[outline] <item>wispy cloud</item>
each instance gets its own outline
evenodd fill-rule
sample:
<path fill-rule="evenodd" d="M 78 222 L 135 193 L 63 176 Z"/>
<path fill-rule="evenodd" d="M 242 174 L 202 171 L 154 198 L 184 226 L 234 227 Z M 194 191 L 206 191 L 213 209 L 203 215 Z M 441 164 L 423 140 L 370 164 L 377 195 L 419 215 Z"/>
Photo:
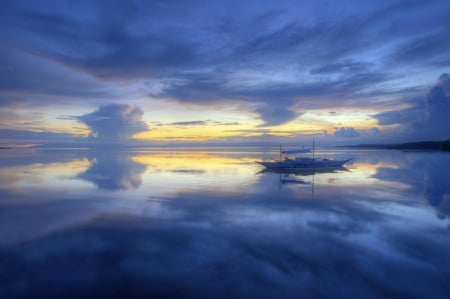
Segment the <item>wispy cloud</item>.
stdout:
<path fill-rule="evenodd" d="M 208 122 L 202 121 L 187 121 L 185 122 L 175 122 L 170 124 L 170 125 L 187 126 L 195 126 L 204 125 Z"/>

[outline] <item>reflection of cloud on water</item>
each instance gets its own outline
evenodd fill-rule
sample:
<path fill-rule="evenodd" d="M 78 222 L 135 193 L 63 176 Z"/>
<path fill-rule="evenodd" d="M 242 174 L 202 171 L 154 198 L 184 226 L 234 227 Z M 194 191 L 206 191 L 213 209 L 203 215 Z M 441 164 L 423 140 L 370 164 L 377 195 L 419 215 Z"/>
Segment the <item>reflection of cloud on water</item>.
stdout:
<path fill-rule="evenodd" d="M 450 170 L 450 156 L 448 153 L 436 152 L 402 152 L 401 167 L 393 168 L 379 168 L 376 174 L 377 178 L 384 180 L 400 182 L 409 186 L 408 193 L 415 196 L 422 194 L 429 205 L 435 209 L 439 218 L 444 218 L 450 216 Z"/>
<path fill-rule="evenodd" d="M 0 246 L 4 246 L 21 244 L 50 235 L 62 230 L 88 222 L 102 214 L 114 210 L 115 206 L 110 202 L 93 198 L 86 199 L 73 197 L 71 198 L 66 197 L 62 198 L 64 200 L 49 200 L 52 194 L 46 193 L 42 193 L 35 196 L 30 200 L 20 203 L 11 203 L 6 205 L 2 205 L 0 211 Z"/>
<path fill-rule="evenodd" d="M 446 250 L 450 245 L 446 228 L 442 229 L 442 222 L 417 205 L 407 206 L 401 200 L 387 204 L 374 199 L 367 186 L 360 187 L 356 178 L 350 185 L 340 176 L 375 173 L 361 162 L 355 172 L 315 174 L 321 190 L 310 200 L 301 200 L 295 191 L 310 188 L 296 184 L 278 191 L 278 174 L 255 175 L 255 166 L 235 167 L 239 161 L 205 156 L 195 165 L 196 158 L 178 161 L 171 155 L 149 155 L 131 160 L 123 153 L 102 154 L 89 151 L 90 169 L 83 171 L 95 178 L 120 171 L 120 175 L 107 177 L 106 187 L 122 188 L 121 178 L 142 174 L 143 184 L 138 191 L 116 192 L 102 192 L 89 187 L 84 190 L 72 189 L 70 194 L 53 189 L 25 198 L 18 196 L 7 203 L 0 201 L 0 278 L 0 297 L 13 298 L 32 294 L 36 297 L 95 297 L 172 297 L 196 298 L 203 297 L 277 298 L 322 297 L 342 298 L 411 297 L 442 297 L 449 293 L 448 268 L 450 260 Z M 394 186 L 407 184 L 386 184 L 380 179 L 372 178 L 372 182 L 392 193 Z M 163 186 L 152 200 L 144 200 L 159 184 Z M 202 184 L 196 189 L 183 184 L 183 180 Z M 256 185 L 238 185 L 243 181 L 257 178 Z M 151 166 L 146 173 L 140 160 Z M 222 190 L 216 179 L 227 184 Z M 337 178 L 332 184 L 327 183 L 332 177 Z M 238 189 L 235 193 L 224 192 L 232 189 Z M 157 200 L 167 196 L 173 200 Z"/>
<path fill-rule="evenodd" d="M 302 197 L 302 191 L 309 191 L 310 197 L 318 195 L 323 196 L 327 195 L 332 196 L 336 193 L 345 194 L 352 196 L 359 193 L 364 194 L 366 198 L 370 198 L 378 200 L 384 200 L 387 194 L 391 196 L 390 200 L 395 200 L 402 191 L 408 188 L 408 185 L 399 182 L 380 179 L 376 176 L 378 170 L 385 168 L 397 168 L 398 166 L 391 162 L 388 163 L 379 161 L 374 163 L 368 162 L 363 159 L 359 159 L 351 165 L 352 166 L 333 169 L 290 171 L 273 171 L 269 170 L 263 171 L 264 175 L 261 179 L 267 180 L 264 176 L 271 177 L 273 181 L 279 180 L 282 184 L 285 181 L 289 182 L 302 181 L 306 182 L 312 186 L 311 190 L 302 189 L 297 186 L 289 186 L 289 189 L 300 197 Z M 368 161 L 374 161 L 371 157 Z"/>
<path fill-rule="evenodd" d="M 383 213 L 344 199 L 339 201 L 325 200 L 299 202 L 288 198 L 273 199 L 274 193 L 256 195 L 244 200 L 232 201 L 229 197 L 199 198 L 194 195 L 160 203 L 163 207 L 157 210 L 150 209 L 155 202 L 139 202 L 135 211 L 149 211 L 143 215 L 131 212 L 127 215 L 96 218 L 17 247 L 0 251 L 0 260 L 8 271 L 3 280 L 3 292 L 17 298 L 25 288 L 30 293 L 46 297 L 64 297 L 69 289 L 74 297 L 90 297 L 94 294 L 111 298 L 132 294 L 136 297 L 173 297 L 196 298 L 210 297 L 269 298 L 330 297 L 334 298 L 419 297 L 443 297 L 449 290 L 446 265 L 450 264 L 450 258 L 445 251 L 450 241 L 437 233 L 426 237 L 431 243 L 421 244 L 424 231 L 391 231 L 392 227 L 385 227 L 392 221 L 403 223 L 405 219 L 387 219 Z M 161 216 L 161 211 L 172 211 L 166 218 Z M 47 289 L 49 280 L 53 286 Z M 406 256 L 398 256 L 406 251 Z"/>
<path fill-rule="evenodd" d="M 68 163 L 85 158 L 85 150 L 55 149 L 38 149 L 34 148 L 32 149 L 17 149 L 5 151 L 0 151 L 0 168 L 19 166 L 26 166 L 34 164 L 46 165 L 51 164 L 57 163 L 61 164 L 64 163 Z"/>
<path fill-rule="evenodd" d="M 436 209 L 437 216 L 440 218 L 445 218 L 450 216 L 450 155 L 444 154 L 434 158 L 434 155 L 425 161 L 424 186 L 425 184 L 424 193 L 426 198 L 431 207 Z"/>
<path fill-rule="evenodd" d="M 355 157 L 355 162 L 350 166 L 348 172 L 333 172 L 316 173 L 308 178 L 307 174 L 301 173 L 297 174 L 293 173 L 289 174 L 293 179 L 299 180 L 306 179 L 312 182 L 310 177 L 314 177 L 312 194 L 316 196 L 333 196 L 333 192 L 346 193 L 351 197 L 356 192 L 361 192 L 366 199 L 372 199 L 382 201 L 400 201 L 404 204 L 419 204 L 423 198 L 436 211 L 436 215 L 440 218 L 447 218 L 450 214 L 450 165 L 450 154 L 441 152 L 405 152 L 393 150 L 385 150 L 377 151 L 356 151 L 351 154 Z M 290 186 L 290 191 L 304 197 L 308 190 L 295 186 Z M 272 176 L 274 182 L 278 177 Z"/>
<path fill-rule="evenodd" d="M 127 190 L 136 189 L 142 184 L 142 179 L 141 175 L 145 172 L 147 166 L 132 160 L 129 154 L 122 152 L 112 152 L 107 152 L 109 153 L 101 152 L 95 153 L 95 158 L 91 159 L 91 165 L 87 170 L 79 175 L 80 178 L 91 182 L 101 189 L 107 189 L 114 190 L 123 189 Z"/>

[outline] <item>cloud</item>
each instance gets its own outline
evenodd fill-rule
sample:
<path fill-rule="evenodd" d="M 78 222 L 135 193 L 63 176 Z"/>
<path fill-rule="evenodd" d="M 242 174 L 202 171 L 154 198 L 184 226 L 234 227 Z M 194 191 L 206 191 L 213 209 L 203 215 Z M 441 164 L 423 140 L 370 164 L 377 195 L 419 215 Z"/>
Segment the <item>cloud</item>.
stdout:
<path fill-rule="evenodd" d="M 401 126 L 396 130 L 402 135 L 404 139 L 411 140 L 425 140 L 450 139 L 450 95 L 449 97 L 450 76 L 445 73 L 440 76 L 436 85 L 430 89 L 425 97 L 413 102 L 413 106 L 405 109 L 384 112 L 373 116 L 375 117 L 381 125 L 390 125 L 397 124 Z"/>
<path fill-rule="evenodd" d="M 0 107 L 4 107 L 13 104 L 31 104 L 36 103 L 39 99 L 39 105 L 46 104 L 55 104 L 55 95 L 59 103 L 67 102 L 72 103 L 66 99 L 89 97 L 95 98 L 112 97 L 111 89 L 106 89 L 106 84 L 84 73 L 77 72 L 58 63 L 40 56 L 13 49 L 5 50 L 0 48 Z"/>
<path fill-rule="evenodd" d="M 310 74 L 318 74 L 339 73 L 344 73 L 367 72 L 374 65 L 366 62 L 358 61 L 345 60 L 314 68 L 310 70 Z"/>
<path fill-rule="evenodd" d="M 405 64 L 409 63 L 415 65 L 420 64 L 435 65 L 447 67 L 450 62 L 450 41 L 448 31 L 446 30 L 438 33 L 433 33 L 426 36 L 408 40 L 407 42 L 403 43 L 394 51 L 392 56 L 390 59 L 392 63 L 400 63 Z"/>
<path fill-rule="evenodd" d="M 443 87 L 447 87 L 450 83 L 450 79 L 448 74 L 443 74 L 440 78 L 438 85 L 434 86 L 429 92 L 426 98 L 426 117 L 425 122 L 420 125 L 424 125 L 417 130 L 432 134 L 432 136 L 440 136 L 450 138 L 450 96 L 446 95 L 446 93 Z"/>
<path fill-rule="evenodd" d="M 142 119 L 144 113 L 138 106 L 132 105 L 124 105 L 112 104 L 99 107 L 96 111 L 76 118 L 88 126 L 91 131 L 91 137 L 92 137 L 99 141 L 106 142 L 121 142 L 130 140 L 134 134 L 145 131 L 148 129 L 147 125 Z"/>
<path fill-rule="evenodd" d="M 198 4 L 159 5 L 154 3 L 126 4 L 113 3 L 108 9 L 115 9 L 121 13 L 104 15 L 105 8 L 103 4 L 97 3 L 91 5 L 73 4 L 68 7 L 64 4 L 57 5 L 51 10 L 41 6 L 33 7 L 18 4 L 10 5 L 8 14 L 15 17 L 6 18 L 10 27 L 22 33 L 20 40 L 12 31 L 5 32 L 8 42 L 52 63 L 58 63 L 105 80 L 123 80 L 140 79 L 162 75 L 173 77 L 202 70 L 212 76 L 219 68 L 232 72 L 243 69 L 258 69 L 270 73 L 278 69 L 285 69 L 288 64 L 292 69 L 300 68 L 317 74 L 332 71 L 345 71 L 351 73 L 365 72 L 372 63 L 355 59 L 352 54 L 366 49 L 369 43 L 379 42 L 366 37 L 369 33 L 373 35 L 384 28 L 378 21 L 382 16 L 388 25 L 395 19 L 398 28 L 397 16 L 404 14 L 404 5 L 390 5 L 382 4 L 372 10 L 361 10 L 358 17 L 348 18 L 353 13 L 344 10 L 342 15 L 333 14 L 333 21 L 304 23 L 300 22 L 295 14 L 291 13 L 289 5 L 283 6 L 267 4 L 262 5 L 250 2 L 245 4 L 246 10 L 254 12 L 239 14 L 232 5 L 222 5 L 223 14 L 219 14 L 209 6 L 205 7 Z M 316 10 L 318 5 L 308 4 L 305 9 Z M 382 38 L 389 40 L 393 34 L 382 34 Z M 63 13 L 69 9 L 78 13 L 72 15 Z M 191 18 L 187 24 L 181 16 Z M 427 25 L 434 28 L 435 24 L 430 21 Z M 209 21 L 211 26 L 205 26 Z"/>
<path fill-rule="evenodd" d="M 170 124 L 170 125 L 174 125 L 189 126 L 193 126 L 204 125 L 208 122 L 202 121 L 188 121 L 184 122 L 175 122 Z"/>
<path fill-rule="evenodd" d="M 389 111 L 377 114 L 372 117 L 377 118 L 378 124 L 382 125 L 405 124 L 410 124 L 412 120 L 416 120 L 423 117 L 423 113 L 425 106 L 422 98 L 422 103 L 409 108 L 398 110 Z"/>
<path fill-rule="evenodd" d="M 374 137 L 379 137 L 380 133 L 379 129 L 375 127 L 369 128 L 371 129 L 366 129 L 358 130 L 352 127 L 336 127 L 333 136 L 338 138 L 345 139 L 351 139 L 358 138 L 362 140 L 367 139 L 369 138 L 373 140 Z"/>
<path fill-rule="evenodd" d="M 283 82 L 270 82 L 271 75 L 263 74 L 259 80 L 254 78 L 259 76 L 253 71 L 249 74 L 241 73 L 237 70 L 232 74 L 218 71 L 208 75 L 201 72 L 182 75 L 178 83 L 168 87 L 162 92 L 163 96 L 182 102 L 192 102 L 198 104 L 210 105 L 211 102 L 221 103 L 226 102 L 246 102 L 263 122 L 262 126 L 272 126 L 286 123 L 302 115 L 304 111 L 303 107 L 306 101 L 310 108 L 319 108 L 329 105 L 337 105 L 344 106 L 354 103 L 356 95 L 366 94 L 371 87 L 388 79 L 388 75 L 381 72 L 365 72 L 355 73 L 347 72 L 333 76 L 323 78 L 319 81 L 309 81 L 305 82 L 296 80 L 287 83 Z M 370 102 L 363 102 L 359 105 L 370 105 Z M 244 76 L 239 80 L 234 79 L 240 75 Z M 374 92 L 370 91 L 372 97 Z"/>
<path fill-rule="evenodd" d="M 207 119 L 209 120 L 202 120 L 188 121 L 176 122 L 168 123 L 165 125 L 182 126 L 236 126 L 242 124 L 238 122 L 224 122 L 215 120 L 211 120 Z M 163 124 L 159 124 L 159 125 L 161 125 Z M 154 124 L 157 125 L 158 125 L 158 124 Z"/>
<path fill-rule="evenodd" d="M 336 128 L 335 129 L 334 135 L 335 137 L 352 138 L 359 137 L 360 135 L 360 133 L 352 127 L 338 127 Z"/>
<path fill-rule="evenodd" d="M 447 96 L 450 96 L 450 78 L 449 74 L 445 73 L 440 76 L 438 80 L 438 85 L 443 89 Z"/>
<path fill-rule="evenodd" d="M 273 126 L 282 124 L 290 121 L 301 115 L 301 113 L 294 111 L 284 105 L 288 104 L 283 102 L 291 102 L 289 101 L 285 101 L 279 100 L 278 103 L 269 104 L 265 103 L 260 105 L 256 108 L 256 112 L 261 116 L 262 120 L 264 120 L 264 124 L 261 126 Z"/>
<path fill-rule="evenodd" d="M 56 105 L 82 103 L 87 97 L 99 105 L 122 101 L 125 97 L 136 105 L 146 97 L 163 101 L 168 99 L 180 103 L 193 103 L 208 106 L 218 103 L 239 102 L 250 113 L 256 113 L 265 127 L 286 123 L 302 115 L 300 111 L 333 107 L 366 106 L 377 107 L 395 102 L 399 95 L 418 86 L 417 81 L 412 80 L 400 88 L 395 80 L 411 72 L 411 61 L 421 61 L 421 65 L 415 65 L 414 73 L 428 74 L 430 61 L 432 66 L 442 65 L 449 60 L 449 43 L 447 37 L 449 23 L 446 13 L 449 4 L 417 1 L 394 3 L 380 1 L 355 10 L 353 5 L 324 4 L 313 1 L 302 3 L 302 13 L 292 10 L 293 3 L 263 3 L 249 1 L 238 7 L 231 3 L 201 2 L 182 3 L 138 2 L 123 3 L 114 1 L 110 3 L 61 2 L 50 5 L 5 1 L 0 16 L 4 29 L 0 34 L 2 41 L 0 60 L 0 107 L 20 102 Z"/>

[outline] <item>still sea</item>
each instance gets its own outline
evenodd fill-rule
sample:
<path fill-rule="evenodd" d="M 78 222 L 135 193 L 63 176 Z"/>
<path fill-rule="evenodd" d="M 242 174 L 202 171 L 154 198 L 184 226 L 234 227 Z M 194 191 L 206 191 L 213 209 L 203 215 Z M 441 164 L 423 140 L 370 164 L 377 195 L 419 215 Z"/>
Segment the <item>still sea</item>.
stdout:
<path fill-rule="evenodd" d="M 450 153 L 436 152 L 381 150 L 325 149 L 316 151 L 316 156 L 332 159 L 352 159 L 345 169 L 323 172 L 308 171 L 285 173 L 264 171 L 255 161 L 278 158 L 277 148 L 146 148 L 142 149 L 0 149 L 0 298 L 450 298 Z"/>

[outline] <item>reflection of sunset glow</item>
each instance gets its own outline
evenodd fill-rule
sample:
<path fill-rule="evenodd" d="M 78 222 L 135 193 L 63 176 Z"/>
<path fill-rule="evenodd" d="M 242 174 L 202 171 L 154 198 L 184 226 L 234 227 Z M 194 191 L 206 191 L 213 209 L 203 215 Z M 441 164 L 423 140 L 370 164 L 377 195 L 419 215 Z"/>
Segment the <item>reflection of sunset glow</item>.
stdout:
<path fill-rule="evenodd" d="M 225 165 L 238 165 L 247 162 L 253 162 L 252 159 L 241 158 L 237 159 L 235 158 L 222 156 L 218 154 L 203 152 L 157 152 L 149 154 L 139 154 L 131 158 L 133 161 L 151 166 L 155 166 L 158 165 L 165 169 L 175 168 L 178 169 L 185 166 L 188 168 L 197 167 L 204 169 L 222 168 Z"/>
<path fill-rule="evenodd" d="M 131 159 L 134 161 L 148 166 L 147 170 L 144 175 L 144 186 L 142 187 L 157 194 L 152 195 L 163 195 L 195 190 L 211 191 L 216 193 L 240 192 L 250 187 L 256 183 L 257 179 L 257 165 L 254 165 L 253 159 L 247 158 L 235 158 L 222 155 L 218 153 L 196 152 L 160 152 L 148 153 L 139 153 Z"/>
<path fill-rule="evenodd" d="M 193 191 L 204 191 L 218 193 L 229 193 L 256 188 L 258 181 L 264 178 L 256 174 L 262 168 L 253 162 L 258 159 L 254 157 L 233 156 L 230 152 L 225 153 L 198 151 L 155 151 L 138 153 L 131 159 L 135 162 L 147 165 L 147 170 L 143 175 L 144 183 L 142 187 L 147 193 L 152 192 L 151 197 L 172 196 L 179 193 Z M 396 164 L 382 162 L 374 164 L 358 162 L 351 165 L 348 171 L 317 173 L 313 175 L 301 175 L 293 179 L 303 179 L 307 182 L 314 180 L 315 187 L 317 192 L 327 186 L 361 188 L 375 185 L 400 189 L 408 187 L 403 184 L 396 182 L 389 182 L 378 179 L 375 175 L 380 168 L 399 168 Z M 299 190 L 304 188 L 298 185 L 287 185 L 286 188 Z"/>
<path fill-rule="evenodd" d="M 336 185 L 347 186 L 353 185 L 360 186 L 364 186 L 376 184 L 388 184 L 391 186 L 396 186 L 401 188 L 405 188 L 406 186 L 400 183 L 396 182 L 388 182 L 380 180 L 374 176 L 380 168 L 398 168 L 398 166 L 394 164 L 382 163 L 371 164 L 369 163 L 354 163 L 347 171 L 336 173 L 327 173 L 321 174 L 315 177 L 315 184 L 323 184 L 325 185 L 331 182 Z"/>
<path fill-rule="evenodd" d="M 392 200 L 395 200 L 392 189 L 401 190 L 409 189 L 409 185 L 393 180 L 389 181 L 380 179 L 376 177 L 377 172 L 383 168 L 399 169 L 399 165 L 385 162 L 381 162 L 373 164 L 365 162 L 356 162 L 347 168 L 349 171 L 326 172 L 296 177 L 295 180 L 303 179 L 310 186 L 290 184 L 285 186 L 297 194 L 302 195 L 315 193 L 315 196 L 323 196 L 327 194 L 333 199 L 333 194 L 329 194 L 331 192 L 335 193 L 337 188 L 341 188 L 346 193 L 365 192 L 364 194 L 373 198 L 378 198 L 383 199 L 388 197 Z M 399 195 L 398 199 L 403 198 Z"/>
<path fill-rule="evenodd" d="M 50 185 L 52 189 L 65 189 L 70 186 L 72 188 L 77 186 L 86 185 L 83 181 L 74 179 L 74 175 L 87 169 L 90 165 L 89 159 L 84 158 L 62 163 L 49 163 L 45 164 L 39 163 L 34 164 L 0 168 L 0 181 L 7 182 L 13 186 L 16 191 L 20 191 L 22 189 L 36 188 L 37 189 L 48 189 Z"/>

